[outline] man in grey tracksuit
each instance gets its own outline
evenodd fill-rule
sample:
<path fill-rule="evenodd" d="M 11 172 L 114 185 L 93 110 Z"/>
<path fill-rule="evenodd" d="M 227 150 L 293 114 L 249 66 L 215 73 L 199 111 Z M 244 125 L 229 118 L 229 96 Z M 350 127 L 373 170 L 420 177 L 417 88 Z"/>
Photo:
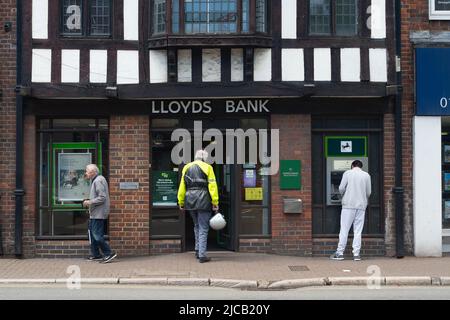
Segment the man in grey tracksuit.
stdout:
<path fill-rule="evenodd" d="M 343 175 L 339 188 L 341 195 L 343 195 L 342 200 L 341 222 L 338 247 L 335 254 L 333 254 L 330 258 L 334 260 L 343 260 L 344 258 L 343 254 L 347 243 L 348 233 L 353 223 L 353 231 L 354 235 L 353 242 L 353 257 L 355 261 L 361 260 L 360 254 L 361 244 L 361 238 L 365 217 L 365 212 L 371 192 L 371 178 L 369 174 L 361 169 L 363 166 L 362 161 L 356 160 L 352 162 L 351 169 L 346 171 Z"/>
<path fill-rule="evenodd" d="M 87 260 L 98 261 L 103 263 L 107 263 L 116 258 L 117 254 L 111 250 L 104 237 L 105 233 L 105 227 L 110 209 L 110 202 L 108 186 L 106 179 L 101 174 L 100 176 L 98 167 L 94 164 L 89 164 L 86 168 L 85 178 L 91 180 L 90 196 L 89 200 L 85 200 L 82 205 L 85 207 L 89 207 L 89 212 L 90 216 L 88 232 L 91 250 L 91 255 Z M 101 249 L 103 256 L 100 253 L 99 249 Z"/>

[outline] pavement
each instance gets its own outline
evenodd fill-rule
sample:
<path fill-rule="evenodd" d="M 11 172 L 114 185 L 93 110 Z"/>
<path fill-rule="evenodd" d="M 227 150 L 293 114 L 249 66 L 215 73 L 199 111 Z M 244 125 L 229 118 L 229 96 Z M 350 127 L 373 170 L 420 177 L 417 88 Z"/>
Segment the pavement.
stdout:
<path fill-rule="evenodd" d="M 327 258 L 311 258 L 270 254 L 240 253 L 224 251 L 208 252 L 212 260 L 206 263 L 199 263 L 192 252 L 136 257 L 118 257 L 110 263 L 105 264 L 79 259 L 18 259 L 4 257 L 0 258 L 0 284 L 57 283 L 76 284 L 90 283 L 101 284 L 133 284 L 181 286 L 208 286 L 255 290 L 281 290 L 314 286 L 346 285 L 383 286 L 450 286 L 450 257 L 430 258 L 405 257 L 401 259 L 386 257 L 363 257 L 363 261 L 354 261 L 349 257 L 342 261 L 334 261 Z"/>

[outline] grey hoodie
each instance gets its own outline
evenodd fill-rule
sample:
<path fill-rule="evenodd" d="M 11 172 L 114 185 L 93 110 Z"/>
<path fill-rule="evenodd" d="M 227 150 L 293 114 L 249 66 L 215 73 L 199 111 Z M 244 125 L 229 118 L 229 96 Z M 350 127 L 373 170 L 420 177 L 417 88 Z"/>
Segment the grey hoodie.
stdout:
<path fill-rule="evenodd" d="M 340 194 L 343 195 L 342 202 L 342 208 L 349 209 L 356 209 L 365 210 L 368 204 L 368 199 L 371 193 L 371 179 L 369 174 L 362 170 L 358 167 L 354 167 L 353 169 L 344 172 L 341 183 L 339 187 Z"/>
<path fill-rule="evenodd" d="M 110 202 L 108 186 L 106 179 L 102 175 L 97 175 L 93 180 L 91 184 L 90 195 L 90 202 L 89 211 L 91 219 L 107 219 L 109 214 L 110 208 Z"/>

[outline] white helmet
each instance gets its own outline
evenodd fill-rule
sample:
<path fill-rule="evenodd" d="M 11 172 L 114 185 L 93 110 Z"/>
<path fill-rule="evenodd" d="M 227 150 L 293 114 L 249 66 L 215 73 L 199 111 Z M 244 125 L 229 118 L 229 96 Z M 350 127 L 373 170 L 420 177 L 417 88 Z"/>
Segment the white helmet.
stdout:
<path fill-rule="evenodd" d="M 217 212 L 210 220 L 209 223 L 211 228 L 215 230 L 219 230 L 223 229 L 226 225 L 226 222 L 223 215 L 221 213 Z"/>

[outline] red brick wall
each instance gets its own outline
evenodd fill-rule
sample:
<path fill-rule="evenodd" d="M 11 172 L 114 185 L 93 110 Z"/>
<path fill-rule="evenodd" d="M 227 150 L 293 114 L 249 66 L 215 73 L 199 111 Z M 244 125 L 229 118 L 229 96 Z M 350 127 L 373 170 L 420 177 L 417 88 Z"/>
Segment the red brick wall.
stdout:
<path fill-rule="evenodd" d="M 450 21 L 430 21 L 428 17 L 428 1 L 420 0 L 403 0 L 401 13 L 403 22 L 402 23 L 401 37 L 402 45 L 402 61 L 403 83 L 404 90 L 403 93 L 403 106 L 402 111 L 403 117 L 402 121 L 403 135 L 403 181 L 405 189 L 405 246 L 408 252 L 412 253 L 413 247 L 413 205 L 412 188 L 413 182 L 412 135 L 412 121 L 414 114 L 414 49 L 410 39 L 410 31 L 450 31 Z"/>
<path fill-rule="evenodd" d="M 3 28 L 0 28 L 0 88 L 3 94 L 0 98 L 0 197 L 0 222 L 3 240 L 3 254 L 10 255 L 14 254 L 14 212 L 15 208 L 13 192 L 15 188 L 15 94 L 14 90 L 16 82 L 16 56 L 15 51 L 16 33 L 16 1 L 12 0 L 10 1 L 3 1 L 0 7 L 1 27 L 5 21 L 11 21 L 13 26 L 11 32 L 5 32 Z"/>
<path fill-rule="evenodd" d="M 302 168 L 301 174 L 302 178 L 302 190 L 279 190 L 279 174 L 272 176 L 272 249 L 274 253 L 308 256 L 312 254 L 312 210 L 311 205 L 312 199 L 311 192 L 311 119 L 310 115 L 294 115 L 272 115 L 271 120 L 271 129 L 280 129 L 280 160 L 286 159 L 293 160 L 301 160 Z M 303 199 L 303 214 L 285 214 L 282 207 L 283 197 L 291 197 Z"/>
<path fill-rule="evenodd" d="M 395 139 L 394 114 L 385 114 L 384 119 L 384 128 L 383 147 L 384 157 L 383 161 L 384 183 L 384 202 L 385 232 L 386 254 L 388 256 L 394 256 L 396 253 L 395 216 L 395 198 L 393 193 L 393 189 L 395 185 Z"/>
<path fill-rule="evenodd" d="M 149 251 L 149 163 L 150 156 L 149 135 L 149 117 L 145 115 L 138 116 L 111 116 L 110 121 L 110 144 L 109 157 L 110 161 L 109 176 L 111 203 L 111 211 L 109 223 L 110 242 L 113 249 L 123 256 L 128 255 L 147 255 Z M 139 190 L 119 190 L 119 182 L 139 182 Z"/>

